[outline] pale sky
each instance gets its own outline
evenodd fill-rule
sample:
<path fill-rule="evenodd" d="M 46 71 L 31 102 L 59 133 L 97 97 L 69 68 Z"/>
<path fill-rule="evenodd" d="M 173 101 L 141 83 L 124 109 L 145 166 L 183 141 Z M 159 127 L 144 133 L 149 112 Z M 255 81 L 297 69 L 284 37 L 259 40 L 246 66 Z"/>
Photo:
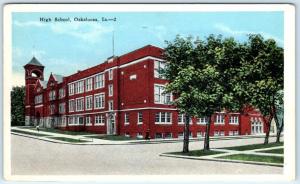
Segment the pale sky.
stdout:
<path fill-rule="evenodd" d="M 211 34 L 221 34 L 225 37 L 233 37 L 240 41 L 245 41 L 247 33 L 257 33 L 261 34 L 266 38 L 274 38 L 280 46 L 283 46 L 283 12 L 199 12 L 165 13 L 157 12 L 141 13 L 137 12 L 133 13 L 128 12 L 120 13 L 23 13 L 13 13 L 13 20 L 12 29 L 13 41 L 12 46 L 13 86 L 25 85 L 24 72 L 23 66 L 34 56 L 45 66 L 44 76 L 47 81 L 51 72 L 67 76 L 77 71 L 99 64 L 112 55 L 112 36 L 114 30 L 115 40 L 115 55 L 121 55 L 146 45 L 150 44 L 160 47 L 165 47 L 165 40 L 173 40 L 178 34 L 185 37 L 189 35 L 203 39 Z M 116 18 L 116 21 L 105 22 L 101 21 L 95 22 L 75 22 L 73 17 L 85 17 L 102 19 L 102 17 L 111 18 Z M 40 17 L 48 18 L 63 17 L 69 17 L 72 22 L 44 22 L 40 21 Z"/>

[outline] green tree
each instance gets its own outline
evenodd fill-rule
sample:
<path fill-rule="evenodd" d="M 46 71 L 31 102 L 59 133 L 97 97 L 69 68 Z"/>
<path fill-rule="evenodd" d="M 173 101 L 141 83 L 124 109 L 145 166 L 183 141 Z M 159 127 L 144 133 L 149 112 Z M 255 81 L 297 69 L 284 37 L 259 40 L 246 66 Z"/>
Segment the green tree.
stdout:
<path fill-rule="evenodd" d="M 259 109 L 263 116 L 263 120 L 265 125 L 267 125 L 266 130 L 266 134 L 264 143 L 268 144 L 270 129 L 271 122 L 275 115 L 276 105 L 278 95 L 277 95 L 280 90 L 283 90 L 283 49 L 277 46 L 276 42 L 272 39 L 265 40 L 261 35 L 249 35 L 249 39 L 245 46 L 247 51 L 241 59 L 242 60 L 236 80 L 236 84 L 234 88 L 234 93 L 236 98 L 243 99 L 247 102 L 254 107 Z"/>
<path fill-rule="evenodd" d="M 25 124 L 25 106 L 24 102 L 25 96 L 25 87 L 23 86 L 21 87 L 13 87 L 11 93 L 11 126 L 24 126 Z"/>
<path fill-rule="evenodd" d="M 186 114 L 186 120 L 185 124 L 183 152 L 188 152 L 189 121 L 188 117 L 192 116 L 201 117 L 208 117 L 208 122 L 206 125 L 206 134 L 204 142 L 204 150 L 209 150 L 209 135 L 212 118 L 215 112 L 219 112 L 225 109 L 223 107 L 232 107 L 229 105 L 232 101 L 232 93 L 229 93 L 231 88 L 225 87 L 224 83 L 226 78 L 222 72 L 226 71 L 229 66 L 221 62 L 226 55 L 227 58 L 229 54 L 224 54 L 224 43 L 231 42 L 234 47 L 237 45 L 234 40 L 222 40 L 221 36 L 216 37 L 211 34 L 205 41 L 197 40 L 194 44 L 189 37 L 186 39 L 177 37 L 174 42 L 168 42 L 168 46 L 165 50 L 165 58 L 167 62 L 167 66 L 165 72 L 166 78 L 170 81 L 167 86 L 166 91 L 174 93 L 177 98 L 174 102 L 180 112 Z M 233 63 L 235 61 L 229 61 Z"/>

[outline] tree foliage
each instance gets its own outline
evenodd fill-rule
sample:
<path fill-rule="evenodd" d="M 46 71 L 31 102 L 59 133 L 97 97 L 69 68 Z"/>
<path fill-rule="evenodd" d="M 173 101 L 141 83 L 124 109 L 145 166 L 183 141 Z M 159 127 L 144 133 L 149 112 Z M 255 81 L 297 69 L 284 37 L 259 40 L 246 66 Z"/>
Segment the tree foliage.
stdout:
<path fill-rule="evenodd" d="M 24 126 L 25 124 L 25 106 L 24 102 L 25 96 L 25 87 L 23 86 L 21 87 L 13 87 L 11 93 L 11 126 Z"/>

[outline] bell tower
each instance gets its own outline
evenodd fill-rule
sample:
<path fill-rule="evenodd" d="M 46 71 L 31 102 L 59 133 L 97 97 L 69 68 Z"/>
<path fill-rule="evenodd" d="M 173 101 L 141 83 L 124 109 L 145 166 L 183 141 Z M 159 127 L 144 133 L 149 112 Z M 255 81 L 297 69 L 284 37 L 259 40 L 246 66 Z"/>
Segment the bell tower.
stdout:
<path fill-rule="evenodd" d="M 25 72 L 25 125 L 32 125 L 33 123 L 34 118 L 35 114 L 34 99 L 34 88 L 37 81 L 38 80 L 44 80 L 44 73 L 43 75 L 44 70 L 44 66 L 34 57 L 30 60 L 31 61 L 24 66 Z"/>

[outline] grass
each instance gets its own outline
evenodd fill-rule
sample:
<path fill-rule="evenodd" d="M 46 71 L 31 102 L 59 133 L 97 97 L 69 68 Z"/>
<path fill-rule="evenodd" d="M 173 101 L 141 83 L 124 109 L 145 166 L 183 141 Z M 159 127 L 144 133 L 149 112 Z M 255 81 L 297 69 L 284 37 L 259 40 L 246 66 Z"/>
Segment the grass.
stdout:
<path fill-rule="evenodd" d="M 234 150 L 240 151 L 251 150 L 256 149 L 267 148 L 279 146 L 283 146 L 283 143 L 281 142 L 279 143 L 271 143 L 264 145 L 266 144 L 259 144 L 247 145 L 243 146 L 229 147 L 223 149 Z"/>
<path fill-rule="evenodd" d="M 119 141 L 134 140 L 139 139 L 137 138 L 132 138 L 123 136 L 115 135 L 96 135 L 92 136 L 84 136 L 90 138 L 102 139 L 106 140 Z"/>
<path fill-rule="evenodd" d="M 40 128 L 40 131 L 45 132 L 57 133 L 61 134 L 72 135 L 83 135 L 92 134 L 94 133 L 79 131 L 66 131 L 57 129 L 49 128 Z M 36 128 L 32 128 L 30 129 L 36 130 Z"/>
<path fill-rule="evenodd" d="M 42 136 L 40 137 L 45 136 L 49 136 L 49 135 L 38 133 L 25 131 L 19 130 L 11 130 L 11 132 L 19 133 L 24 134 L 35 136 Z"/>
<path fill-rule="evenodd" d="M 50 137 L 48 138 L 62 141 L 73 143 L 76 143 L 89 142 L 89 141 L 77 139 L 68 138 L 64 137 Z"/>
<path fill-rule="evenodd" d="M 277 148 L 279 149 L 275 149 L 267 150 L 260 151 L 258 152 L 267 153 L 273 153 L 280 154 L 284 154 L 284 149 L 282 148 Z"/>
<path fill-rule="evenodd" d="M 269 163 L 282 163 L 284 162 L 284 158 L 279 156 L 264 156 L 260 155 L 242 154 L 233 154 L 235 155 L 231 155 L 218 157 L 219 158 L 231 160 L 235 160 L 250 161 L 260 162 Z"/>
<path fill-rule="evenodd" d="M 194 150 L 190 151 L 188 153 L 178 152 L 171 152 L 166 154 L 170 154 L 180 155 L 187 156 L 198 156 L 198 157 L 210 155 L 219 154 L 223 153 L 225 152 L 218 151 L 214 151 L 208 150 L 210 151 L 198 150 Z"/>

